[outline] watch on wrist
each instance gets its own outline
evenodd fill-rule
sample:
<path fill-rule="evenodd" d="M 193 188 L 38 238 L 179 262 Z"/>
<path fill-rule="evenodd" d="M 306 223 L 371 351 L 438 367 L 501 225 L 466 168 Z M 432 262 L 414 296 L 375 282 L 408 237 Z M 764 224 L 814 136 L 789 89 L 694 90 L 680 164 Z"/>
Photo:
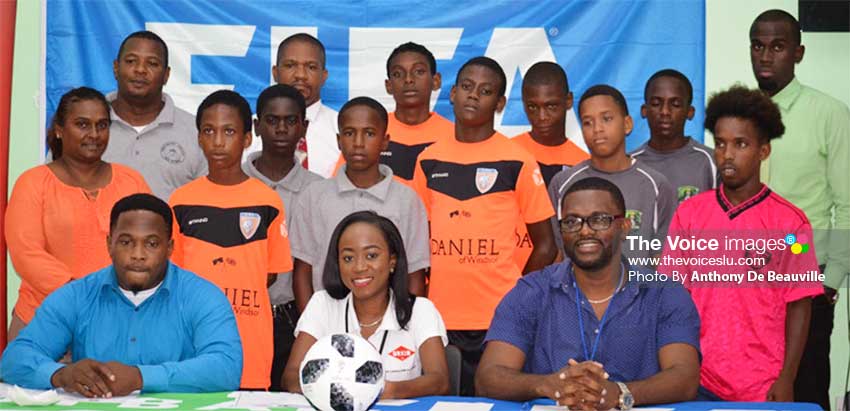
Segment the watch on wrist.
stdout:
<path fill-rule="evenodd" d="M 621 382 L 615 382 L 618 386 L 620 390 L 619 402 L 618 406 L 620 410 L 631 410 L 634 405 L 634 400 L 632 395 L 625 383 Z"/>

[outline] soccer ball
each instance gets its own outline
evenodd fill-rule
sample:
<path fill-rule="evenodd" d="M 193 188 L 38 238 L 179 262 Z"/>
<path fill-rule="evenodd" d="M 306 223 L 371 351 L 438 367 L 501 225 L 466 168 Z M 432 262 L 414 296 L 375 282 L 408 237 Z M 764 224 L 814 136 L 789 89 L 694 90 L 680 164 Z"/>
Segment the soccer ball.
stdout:
<path fill-rule="evenodd" d="M 384 388 L 384 372 L 380 354 L 371 344 L 360 336 L 352 334 L 332 334 L 319 339 L 307 352 L 300 366 L 300 383 L 303 394 L 314 408 L 324 411 L 365 411 L 377 401 Z"/>

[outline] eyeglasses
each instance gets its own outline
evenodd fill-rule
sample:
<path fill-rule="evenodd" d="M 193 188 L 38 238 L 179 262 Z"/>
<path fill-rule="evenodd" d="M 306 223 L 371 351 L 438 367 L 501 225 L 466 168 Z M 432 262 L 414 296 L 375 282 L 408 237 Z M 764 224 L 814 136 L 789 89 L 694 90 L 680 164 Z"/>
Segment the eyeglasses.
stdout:
<path fill-rule="evenodd" d="M 564 233 L 572 233 L 580 231 L 585 223 L 594 231 L 603 231 L 609 229 L 614 220 L 625 217 L 622 215 L 594 214 L 594 215 L 587 217 L 568 216 L 560 221 L 560 230 Z"/>

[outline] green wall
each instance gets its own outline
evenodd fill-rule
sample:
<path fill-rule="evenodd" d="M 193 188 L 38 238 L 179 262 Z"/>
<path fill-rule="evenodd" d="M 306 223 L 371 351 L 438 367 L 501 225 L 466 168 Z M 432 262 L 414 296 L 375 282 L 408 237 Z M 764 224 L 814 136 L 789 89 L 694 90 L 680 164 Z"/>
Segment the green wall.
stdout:
<path fill-rule="evenodd" d="M 18 7 L 13 78 L 9 175 L 10 189 L 20 173 L 39 162 L 39 113 L 41 29 L 41 5 L 39 1 L 18 0 Z M 752 87 L 756 85 L 750 67 L 748 49 L 748 32 L 751 22 L 761 11 L 771 8 L 781 8 L 797 15 L 797 0 L 770 0 L 752 1 L 730 0 L 706 0 L 706 75 L 705 88 L 708 95 L 738 82 Z M 850 33 L 803 33 L 803 43 L 807 46 L 803 62 L 797 67 L 797 74 L 802 82 L 828 93 L 850 105 Z M 848 359 L 848 319 L 845 313 L 848 289 L 841 289 L 842 295 L 836 313 L 831 352 L 832 374 L 831 394 L 834 405 L 843 388 Z M 16 298 L 19 279 L 10 269 L 8 297 L 10 311 Z"/>

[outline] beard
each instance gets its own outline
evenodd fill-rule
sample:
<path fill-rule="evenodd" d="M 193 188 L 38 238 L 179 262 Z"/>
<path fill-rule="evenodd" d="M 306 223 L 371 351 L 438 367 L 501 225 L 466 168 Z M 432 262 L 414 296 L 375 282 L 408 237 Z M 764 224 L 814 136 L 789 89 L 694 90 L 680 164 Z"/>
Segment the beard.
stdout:
<path fill-rule="evenodd" d="M 603 245 L 601 253 L 595 258 L 589 261 L 585 260 L 583 261 L 578 259 L 575 252 L 575 242 L 572 247 L 565 247 L 565 252 L 571 262 L 583 270 L 592 271 L 596 271 L 604 267 L 610 263 L 613 255 L 613 247 L 610 243 L 608 246 Z"/>
<path fill-rule="evenodd" d="M 771 79 L 757 79 L 759 89 L 766 92 L 771 93 L 778 91 L 778 84 L 775 80 Z"/>

